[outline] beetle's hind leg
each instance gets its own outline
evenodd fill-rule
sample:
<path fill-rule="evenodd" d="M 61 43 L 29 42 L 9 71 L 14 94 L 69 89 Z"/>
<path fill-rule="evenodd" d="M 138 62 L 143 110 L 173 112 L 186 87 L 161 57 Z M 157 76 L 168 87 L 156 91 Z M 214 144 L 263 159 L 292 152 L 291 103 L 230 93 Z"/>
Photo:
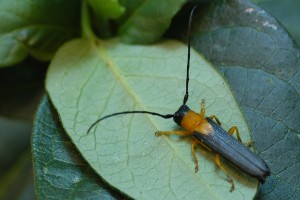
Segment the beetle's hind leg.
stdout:
<path fill-rule="evenodd" d="M 220 160 L 220 155 L 218 154 L 216 154 L 215 159 L 215 161 L 218 166 L 225 174 L 228 177 L 229 181 L 231 184 L 230 192 L 231 192 L 235 189 L 235 185 L 233 180 L 227 171 L 223 166 Z"/>
<path fill-rule="evenodd" d="M 237 136 L 238 141 L 242 143 L 242 140 L 241 140 L 239 131 L 237 127 L 235 126 L 231 127 L 228 131 L 228 132 L 230 135 L 234 135 L 233 134 L 235 131 Z M 252 141 L 243 143 L 245 145 L 249 147 L 251 147 L 254 143 L 254 141 Z"/>

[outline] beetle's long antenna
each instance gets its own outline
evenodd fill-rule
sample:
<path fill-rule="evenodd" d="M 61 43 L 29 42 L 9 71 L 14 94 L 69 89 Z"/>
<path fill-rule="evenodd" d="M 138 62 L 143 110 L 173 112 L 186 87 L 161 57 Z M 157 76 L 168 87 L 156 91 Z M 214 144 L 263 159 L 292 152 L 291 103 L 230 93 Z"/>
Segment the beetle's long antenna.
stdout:
<path fill-rule="evenodd" d="M 169 114 L 165 115 L 154 112 L 146 111 L 126 111 L 122 112 L 119 112 L 108 115 L 105 116 L 95 121 L 89 128 L 87 132 L 87 134 L 90 132 L 93 127 L 101 121 L 108 118 L 118 115 L 129 114 L 137 114 L 135 113 L 144 114 L 149 114 L 161 117 L 166 119 L 174 117 L 174 114 Z M 185 105 L 188 99 L 188 91 L 189 75 L 190 59 L 190 55 L 191 37 L 191 27 L 192 19 L 194 11 L 197 7 L 197 5 L 192 8 L 189 18 L 188 31 L 188 49 L 187 66 L 186 85 L 186 92 L 183 101 L 183 105 Z"/>
<path fill-rule="evenodd" d="M 108 115 L 105 116 L 95 121 L 89 128 L 87 132 L 87 134 L 90 132 L 93 127 L 101 121 L 110 117 L 117 116 L 115 115 L 130 114 L 138 113 L 143 114 L 149 114 L 161 117 L 166 119 L 171 118 L 175 115 L 171 114 L 163 115 L 158 113 L 147 111 L 125 111 L 123 112 L 119 112 Z"/>
<path fill-rule="evenodd" d="M 183 101 L 183 105 L 185 105 L 187 101 L 189 96 L 188 92 L 189 76 L 190 59 L 190 54 L 191 38 L 191 27 L 192 19 L 194 11 L 197 7 L 197 5 L 193 7 L 190 14 L 189 18 L 188 31 L 188 52 L 187 63 L 187 67 L 186 84 L 186 91 Z"/>

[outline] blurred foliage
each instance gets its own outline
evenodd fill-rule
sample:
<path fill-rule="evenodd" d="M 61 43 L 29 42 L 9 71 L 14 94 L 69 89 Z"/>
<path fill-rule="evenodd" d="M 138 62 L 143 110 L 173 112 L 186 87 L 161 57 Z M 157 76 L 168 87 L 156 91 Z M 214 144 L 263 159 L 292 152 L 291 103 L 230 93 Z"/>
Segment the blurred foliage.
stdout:
<path fill-rule="evenodd" d="M 79 36 L 80 24 L 80 1 L 54 1 L 44 5 L 42 0 L 35 4 L 31 4 L 38 1 L 28 1 L 6 0 L 0 2 L 0 14 L 1 18 L 0 27 L 0 50 L 1 66 L 10 67 L 0 69 L 0 129 L 0 199 L 34 199 L 33 182 L 30 152 L 30 139 L 32 119 L 43 92 L 45 74 L 48 63 L 41 63 L 27 55 L 29 54 L 41 60 L 50 60 L 59 46 L 68 40 Z M 218 36 L 218 32 L 213 33 L 214 28 L 219 28 L 220 24 L 215 24 L 209 27 L 202 22 L 201 29 L 194 29 L 199 34 L 193 41 L 193 46 L 205 55 L 221 71 L 233 88 L 249 121 L 253 131 L 257 149 L 262 156 L 268 156 L 267 152 L 273 152 L 268 159 L 275 161 L 271 164 L 276 172 L 260 190 L 257 199 L 299 199 L 299 183 L 294 180 L 299 180 L 299 166 L 292 163 L 299 161 L 299 140 L 294 134 L 299 128 L 299 123 L 292 121 L 299 118 L 299 100 L 293 101 L 295 95 L 299 97 L 299 90 L 300 86 L 298 80 L 299 75 L 291 78 L 286 69 L 299 74 L 299 61 L 287 51 L 284 58 L 283 53 L 274 55 L 274 61 L 278 60 L 279 66 L 287 66 L 273 73 L 272 69 L 264 69 L 259 75 L 255 70 L 259 69 L 258 63 L 251 63 L 254 69 L 246 68 L 239 66 L 245 61 L 242 56 L 239 62 L 230 60 L 238 54 L 255 58 L 261 55 L 248 54 L 250 50 L 266 54 L 264 40 L 254 39 L 250 47 L 241 42 L 249 39 L 247 30 L 243 36 L 241 30 L 231 30 L 229 31 L 241 40 L 232 44 L 224 32 Z M 299 24 L 300 6 L 299 0 L 252 0 L 272 15 L 287 29 L 290 35 L 284 35 L 285 39 L 293 39 L 300 45 L 300 28 Z M 120 13 L 120 19 L 109 18 L 103 23 L 97 24 L 97 19 L 102 18 L 94 12 L 100 9 L 92 6 L 98 5 L 96 1 L 90 0 L 92 23 L 93 28 L 101 35 L 111 34 L 114 36 L 123 32 L 118 29 L 127 21 L 126 25 L 135 21 L 130 20 L 130 16 L 134 16 L 134 1 L 121 0 L 120 7 L 115 7 L 117 13 L 114 17 Z M 156 30 L 142 31 L 144 35 L 138 35 L 137 41 L 140 42 L 150 31 L 149 39 L 145 43 L 159 40 L 173 17 L 179 11 L 188 14 L 189 10 L 184 11 L 187 7 L 180 9 L 184 2 L 180 1 L 180 5 L 174 5 L 163 26 Z M 51 104 L 45 98 L 39 109 L 50 109 L 45 111 L 45 116 L 52 116 L 62 135 L 55 137 L 64 146 L 71 145 L 63 132 Z M 256 79 L 251 79 L 252 87 L 245 89 L 261 92 L 264 100 L 257 112 L 253 112 L 248 103 L 259 99 L 251 99 L 251 95 L 244 96 L 245 85 L 250 86 L 248 78 L 250 75 Z M 174 37 L 185 41 L 186 35 L 186 20 L 183 15 L 182 22 L 174 22 L 165 37 Z M 213 10 L 218 11 L 216 4 L 210 6 L 210 1 L 193 1 L 188 2 L 201 4 L 201 9 L 208 17 L 214 13 L 221 23 L 225 15 L 220 16 Z M 279 112 L 271 106 L 281 102 L 281 97 L 285 99 L 283 105 L 289 113 Z M 77 157 L 80 161 L 79 168 L 86 170 L 88 176 L 94 173 L 81 158 Z M 232 14 L 233 19 L 224 19 L 225 23 L 233 22 L 237 23 L 238 19 L 246 19 Z M 262 136 L 264 131 L 275 134 L 266 141 Z M 109 187 L 105 186 L 108 191 L 114 193 L 113 198 L 120 198 L 119 194 Z M 232 45 L 241 45 L 247 47 L 248 51 L 244 52 Z M 52 24 L 50 33 L 42 28 L 46 24 Z M 267 86 L 263 84 L 276 85 L 269 90 L 259 90 Z M 61 29 L 54 24 L 60 23 L 62 19 L 66 20 Z M 293 61 L 297 61 L 292 69 L 288 62 L 282 63 L 282 61 Z M 152 18 L 148 23 L 159 22 L 160 18 Z M 48 136 L 44 135 L 38 142 L 46 141 Z M 36 121 L 40 120 L 40 125 L 44 124 L 41 114 Z M 231 5 L 236 1 L 224 1 L 226 5 Z M 102 181 L 96 180 L 91 186 L 96 186 Z M 299 49 L 291 41 L 291 49 Z M 63 27 L 70 22 L 72 26 Z M 244 78 L 244 82 L 235 77 Z M 51 192 L 56 192 L 55 188 L 51 188 Z M 293 91 L 290 84 L 295 85 Z M 284 32 L 279 23 L 280 31 Z M 292 183 L 295 190 L 291 191 Z M 142 7 L 138 13 L 143 13 Z M 289 97 L 293 97 L 291 104 Z M 49 106 L 45 107 L 45 100 Z M 176 31 L 171 29 L 177 26 Z M 109 28 L 108 32 L 103 26 Z M 263 133 L 262 135 L 256 134 L 258 132 Z M 200 31 L 206 29 L 206 33 Z M 282 46 L 286 41 L 282 40 Z M 270 120 L 269 116 L 275 117 Z M 42 136 L 43 132 L 38 130 Z M 11 19 L 16 23 L 11 23 Z M 107 198 L 112 198 L 109 194 Z"/>

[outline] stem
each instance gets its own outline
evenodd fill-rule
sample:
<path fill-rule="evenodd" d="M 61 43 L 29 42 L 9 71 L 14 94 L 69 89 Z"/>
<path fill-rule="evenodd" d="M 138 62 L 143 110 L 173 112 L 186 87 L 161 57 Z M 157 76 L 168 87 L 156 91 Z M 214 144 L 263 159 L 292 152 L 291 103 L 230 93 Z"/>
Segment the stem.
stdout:
<path fill-rule="evenodd" d="M 86 1 L 82 1 L 81 19 L 82 36 L 83 38 L 87 38 L 92 39 L 96 38 L 95 33 L 94 35 L 93 31 L 91 27 L 91 24 L 89 12 L 89 9 Z"/>

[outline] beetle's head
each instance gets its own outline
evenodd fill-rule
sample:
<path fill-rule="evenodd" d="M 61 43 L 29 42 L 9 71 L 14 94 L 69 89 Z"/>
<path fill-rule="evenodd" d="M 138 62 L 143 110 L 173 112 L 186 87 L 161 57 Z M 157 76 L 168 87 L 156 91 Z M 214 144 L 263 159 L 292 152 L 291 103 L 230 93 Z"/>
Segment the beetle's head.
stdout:
<path fill-rule="evenodd" d="M 183 105 L 174 113 L 173 118 L 173 120 L 180 126 L 181 126 L 181 122 L 183 118 L 187 113 L 190 109 L 189 108 L 188 106 L 184 105 Z"/>

